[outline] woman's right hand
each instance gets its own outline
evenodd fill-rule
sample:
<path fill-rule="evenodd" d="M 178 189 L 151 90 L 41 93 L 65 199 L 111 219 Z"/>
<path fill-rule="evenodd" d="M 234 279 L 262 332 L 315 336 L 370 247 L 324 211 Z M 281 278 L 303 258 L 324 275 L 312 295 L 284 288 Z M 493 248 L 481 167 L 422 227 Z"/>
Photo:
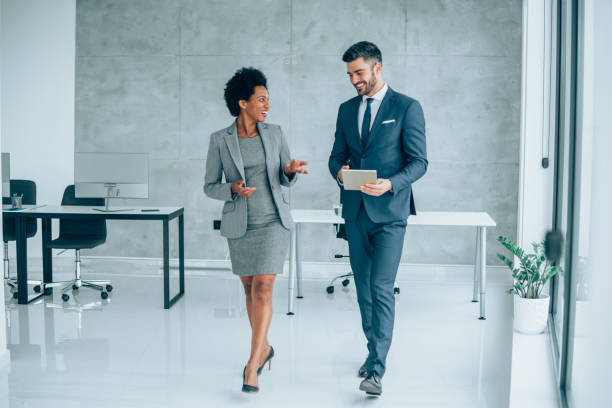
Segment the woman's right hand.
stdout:
<path fill-rule="evenodd" d="M 244 180 L 238 180 L 232 183 L 231 184 L 231 189 L 232 193 L 236 193 L 240 196 L 243 197 L 247 197 L 251 196 L 256 189 L 255 187 L 243 187 L 244 183 L 245 183 Z"/>

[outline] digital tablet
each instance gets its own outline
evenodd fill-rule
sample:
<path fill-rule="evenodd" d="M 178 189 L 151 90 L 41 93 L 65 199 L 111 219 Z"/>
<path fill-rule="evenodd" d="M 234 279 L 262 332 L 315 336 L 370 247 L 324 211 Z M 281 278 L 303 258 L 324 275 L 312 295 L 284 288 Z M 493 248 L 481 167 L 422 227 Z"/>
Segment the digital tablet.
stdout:
<path fill-rule="evenodd" d="M 353 170 L 349 169 L 347 170 L 342 170 L 342 176 L 344 188 L 346 190 L 359 190 L 362 185 L 369 183 L 375 183 L 377 180 L 377 174 L 376 170 Z"/>

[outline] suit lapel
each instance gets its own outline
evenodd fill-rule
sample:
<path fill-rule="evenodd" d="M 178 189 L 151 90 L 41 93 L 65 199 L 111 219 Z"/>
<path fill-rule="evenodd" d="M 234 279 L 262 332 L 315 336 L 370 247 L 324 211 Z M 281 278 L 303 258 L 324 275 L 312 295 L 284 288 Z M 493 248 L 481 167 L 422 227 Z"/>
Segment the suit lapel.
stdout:
<path fill-rule="evenodd" d="M 271 151 L 271 145 L 272 141 L 270 140 L 269 129 L 265 123 L 259 122 L 256 124 L 262 143 L 265 157 L 266 169 L 268 173 L 268 177 L 272 180 L 272 175 L 268 164 L 272 161 L 268 160 L 268 156 Z"/>
<path fill-rule="evenodd" d="M 243 180 L 245 180 L 244 166 L 239 145 L 238 140 L 236 122 L 234 122 L 227 130 L 224 135 L 225 140 L 229 150 L 230 154 Z"/>
<path fill-rule="evenodd" d="M 369 147 L 376 138 L 376 134 L 381 125 L 383 118 L 387 118 L 393 107 L 394 92 L 389 86 L 379 108 L 370 132 L 365 149 Z"/>

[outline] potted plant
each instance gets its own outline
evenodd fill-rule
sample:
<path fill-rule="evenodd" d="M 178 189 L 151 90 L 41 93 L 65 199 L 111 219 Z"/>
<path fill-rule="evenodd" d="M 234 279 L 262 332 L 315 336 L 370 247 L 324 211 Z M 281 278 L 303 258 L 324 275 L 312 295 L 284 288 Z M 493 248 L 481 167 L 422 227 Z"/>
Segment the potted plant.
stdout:
<path fill-rule="evenodd" d="M 506 292 L 514 295 L 514 328 L 519 332 L 531 334 L 541 333 L 546 329 L 550 299 L 548 295 L 542 295 L 542 291 L 548 280 L 558 273 L 562 275 L 563 271 L 560 266 L 554 266 L 546 257 L 543 243 L 532 243 L 534 253 L 529 254 L 505 237 L 499 236 L 498 241 L 518 259 L 519 263 L 515 265 L 514 261 L 499 253 L 496 255 L 511 269 L 514 282 L 514 286 Z"/>

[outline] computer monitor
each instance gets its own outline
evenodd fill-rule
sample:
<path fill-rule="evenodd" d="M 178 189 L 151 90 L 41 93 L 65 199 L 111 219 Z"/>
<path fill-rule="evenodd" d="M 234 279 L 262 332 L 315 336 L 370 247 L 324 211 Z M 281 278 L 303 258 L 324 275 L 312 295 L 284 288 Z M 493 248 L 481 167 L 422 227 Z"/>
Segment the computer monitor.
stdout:
<path fill-rule="evenodd" d="M 10 198 L 10 153 L 1 153 L 1 160 L 2 182 L 2 198 Z"/>
<path fill-rule="evenodd" d="M 120 210 L 111 210 L 109 206 L 111 198 L 137 198 L 144 199 L 148 198 L 148 155 L 141 153 L 75 153 L 75 197 L 88 198 L 105 198 L 105 209 L 96 209 L 100 211 L 122 211 Z"/>

